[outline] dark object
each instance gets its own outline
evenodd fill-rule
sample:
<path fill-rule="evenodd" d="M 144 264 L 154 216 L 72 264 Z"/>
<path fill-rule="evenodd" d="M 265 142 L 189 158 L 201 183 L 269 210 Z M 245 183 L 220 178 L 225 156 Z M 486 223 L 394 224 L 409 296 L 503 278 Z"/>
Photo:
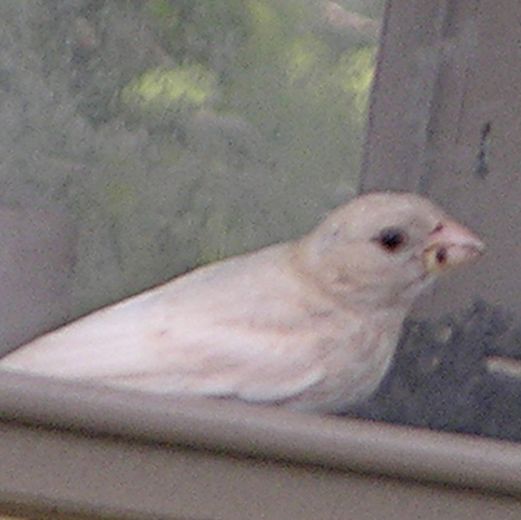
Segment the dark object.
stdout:
<path fill-rule="evenodd" d="M 445 317 L 433 322 L 409 320 L 399 346 L 393 367 L 376 394 L 366 403 L 358 408 L 355 415 L 366 418 L 447 431 L 485 435 L 521 442 L 521 376 L 505 375 L 488 370 L 488 360 L 496 356 L 506 360 L 512 355 L 521 357 L 521 345 L 519 329 L 510 327 L 514 318 L 502 309 L 480 301 L 455 317 Z"/>
<path fill-rule="evenodd" d="M 489 172 L 489 153 L 491 145 L 490 140 L 490 135 L 492 127 L 490 122 L 486 122 L 483 126 L 481 130 L 479 148 L 476 164 L 475 170 L 476 174 L 483 178 L 487 176 Z"/>
<path fill-rule="evenodd" d="M 401 246 L 406 243 L 407 239 L 407 235 L 401 230 L 396 228 L 387 228 L 382 231 L 378 237 L 379 241 L 383 248 L 389 251 L 396 251 Z"/>

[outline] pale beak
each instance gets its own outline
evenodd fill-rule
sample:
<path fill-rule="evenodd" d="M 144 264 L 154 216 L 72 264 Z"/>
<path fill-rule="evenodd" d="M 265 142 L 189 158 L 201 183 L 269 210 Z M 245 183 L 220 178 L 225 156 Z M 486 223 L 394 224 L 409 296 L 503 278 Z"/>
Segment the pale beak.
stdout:
<path fill-rule="evenodd" d="M 485 251 L 485 244 L 473 233 L 465 227 L 452 220 L 446 220 L 438 225 L 431 234 L 422 255 L 423 263 L 427 272 L 431 274 L 437 274 L 439 273 L 476 259 Z"/>

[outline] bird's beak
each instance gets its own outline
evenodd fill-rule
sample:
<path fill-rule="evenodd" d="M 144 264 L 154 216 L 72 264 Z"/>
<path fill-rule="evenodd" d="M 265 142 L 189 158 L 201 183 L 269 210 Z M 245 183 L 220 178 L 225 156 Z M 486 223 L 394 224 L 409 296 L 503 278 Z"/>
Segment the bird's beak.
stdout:
<path fill-rule="evenodd" d="M 430 274 L 437 274 L 453 268 L 478 258 L 485 251 L 485 245 L 475 234 L 463 226 L 452 220 L 446 220 L 436 227 L 429 237 L 428 241 L 422 255 L 423 264 L 426 270 Z"/>

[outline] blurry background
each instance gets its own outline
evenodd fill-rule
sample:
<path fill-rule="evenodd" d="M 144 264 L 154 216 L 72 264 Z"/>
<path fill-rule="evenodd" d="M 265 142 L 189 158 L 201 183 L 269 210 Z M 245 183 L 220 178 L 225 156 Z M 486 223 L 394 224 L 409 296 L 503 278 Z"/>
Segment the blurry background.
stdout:
<path fill-rule="evenodd" d="M 65 213 L 75 229 L 72 286 L 66 289 L 73 299 L 65 320 L 148 287 L 197 265 L 297 235 L 309 229 L 323 213 L 356 192 L 368 100 L 384 0 L 222 0 L 218 2 L 203 0 L 62 0 L 54 1 L 3 0 L 0 10 L 0 204 L 10 210 Z M 70 266 L 50 260 L 51 268 L 65 270 Z"/>

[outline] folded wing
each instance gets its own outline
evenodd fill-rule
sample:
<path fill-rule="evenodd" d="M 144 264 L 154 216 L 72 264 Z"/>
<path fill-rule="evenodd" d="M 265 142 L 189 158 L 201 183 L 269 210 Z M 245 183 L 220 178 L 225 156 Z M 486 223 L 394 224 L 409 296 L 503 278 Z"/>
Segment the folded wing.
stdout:
<path fill-rule="evenodd" d="M 285 246 L 275 246 L 251 255 L 242 256 L 202 269 L 90 315 L 33 341 L 0 361 L 0 368 L 69 379 L 93 380 L 104 384 L 128 387 L 161 394 L 223 396 L 235 396 L 252 401 L 277 401 L 293 397 L 321 381 L 325 374 L 309 336 L 319 333 L 306 326 L 309 316 L 306 305 L 288 305 L 288 301 L 303 298 L 302 287 L 297 277 L 288 275 L 289 266 Z M 259 283 L 259 277 L 265 278 L 266 283 Z"/>

